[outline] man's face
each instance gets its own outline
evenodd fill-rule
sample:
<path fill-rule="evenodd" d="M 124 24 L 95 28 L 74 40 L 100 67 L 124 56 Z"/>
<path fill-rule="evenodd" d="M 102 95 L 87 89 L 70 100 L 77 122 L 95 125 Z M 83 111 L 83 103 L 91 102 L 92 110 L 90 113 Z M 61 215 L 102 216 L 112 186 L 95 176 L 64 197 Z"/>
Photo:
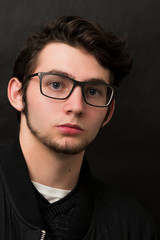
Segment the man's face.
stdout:
<path fill-rule="evenodd" d="M 40 93 L 39 82 L 39 78 L 36 76 L 30 80 L 26 94 L 26 101 L 27 113 L 25 116 L 22 112 L 23 117 L 21 121 L 26 118 L 27 126 L 30 130 L 32 135 L 39 141 L 51 149 L 56 152 L 72 154 L 76 154 L 84 151 L 87 146 L 94 140 L 102 124 L 108 109 L 104 108 L 94 107 L 86 104 L 83 99 L 81 88 L 77 85 L 69 98 L 64 100 L 58 100 L 47 98 Z M 110 80 L 110 72 L 102 67 L 93 56 L 80 49 L 72 47 L 68 45 L 60 43 L 50 43 L 41 51 L 36 68 L 34 73 L 56 71 L 82 82 L 85 81 L 90 81 L 93 79 L 102 79 L 108 84 Z"/>

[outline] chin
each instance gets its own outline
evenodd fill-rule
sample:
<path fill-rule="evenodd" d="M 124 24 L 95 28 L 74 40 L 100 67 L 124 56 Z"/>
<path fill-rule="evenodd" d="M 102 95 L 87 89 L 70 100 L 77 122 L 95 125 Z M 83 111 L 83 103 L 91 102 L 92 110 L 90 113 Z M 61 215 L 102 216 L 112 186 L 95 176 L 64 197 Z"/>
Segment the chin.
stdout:
<path fill-rule="evenodd" d="M 43 144 L 52 151 L 58 153 L 65 154 L 69 154 L 73 155 L 78 154 L 85 151 L 86 147 L 88 146 L 88 142 L 87 141 L 83 141 L 83 143 L 74 143 L 73 141 L 69 141 L 65 140 L 66 141 L 62 143 L 58 142 L 60 143 L 53 141 L 47 141 L 50 139 L 45 139 L 45 142 L 43 138 Z"/>

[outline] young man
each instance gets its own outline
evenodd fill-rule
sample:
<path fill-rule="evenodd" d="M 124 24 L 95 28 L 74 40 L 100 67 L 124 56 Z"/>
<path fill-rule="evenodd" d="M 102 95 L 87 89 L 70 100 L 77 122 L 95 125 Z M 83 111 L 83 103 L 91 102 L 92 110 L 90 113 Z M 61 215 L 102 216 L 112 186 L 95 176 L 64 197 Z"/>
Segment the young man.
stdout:
<path fill-rule="evenodd" d="M 19 112 L 20 129 L 18 138 L 10 145 L 1 149 L 0 158 L 0 240 L 18 240 L 59 239 L 78 240 L 82 239 L 111 240 L 152 240 L 156 238 L 152 222 L 147 214 L 136 201 L 127 196 L 115 192 L 105 185 L 91 176 L 84 154 L 86 148 L 95 138 L 100 128 L 105 126 L 111 118 L 114 110 L 115 99 L 114 98 L 115 86 L 119 84 L 120 80 L 128 74 L 132 65 L 132 61 L 125 48 L 126 41 L 110 32 L 106 33 L 97 25 L 79 17 L 69 16 L 54 20 L 46 24 L 40 31 L 29 38 L 17 58 L 15 63 L 14 72 L 8 86 L 8 97 L 11 104 Z"/>

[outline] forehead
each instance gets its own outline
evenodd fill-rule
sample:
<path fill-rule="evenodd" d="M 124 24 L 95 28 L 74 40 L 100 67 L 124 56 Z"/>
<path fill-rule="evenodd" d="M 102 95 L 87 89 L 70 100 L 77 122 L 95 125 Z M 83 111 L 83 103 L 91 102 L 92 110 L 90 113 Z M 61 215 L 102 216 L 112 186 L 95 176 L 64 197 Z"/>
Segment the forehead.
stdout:
<path fill-rule="evenodd" d="M 111 75 L 109 70 L 100 65 L 94 56 L 88 53 L 83 49 L 73 47 L 66 44 L 60 43 L 51 43 L 46 45 L 39 55 L 37 65 L 35 72 L 45 72 L 55 70 L 68 73 L 70 75 L 78 80 L 81 80 L 89 78 L 102 78 L 108 83 Z"/>

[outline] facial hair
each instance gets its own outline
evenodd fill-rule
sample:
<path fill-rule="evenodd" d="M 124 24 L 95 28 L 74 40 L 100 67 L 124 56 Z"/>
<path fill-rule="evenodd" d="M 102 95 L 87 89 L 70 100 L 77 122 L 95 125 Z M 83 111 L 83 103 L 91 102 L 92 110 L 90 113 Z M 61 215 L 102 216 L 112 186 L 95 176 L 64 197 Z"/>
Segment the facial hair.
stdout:
<path fill-rule="evenodd" d="M 25 105 L 23 111 L 24 115 L 25 113 L 26 121 L 27 125 L 30 131 L 39 142 L 43 144 L 49 149 L 54 152 L 63 154 L 74 155 L 83 152 L 92 142 L 91 140 L 89 143 L 89 141 L 85 139 L 84 141 L 75 146 L 67 141 L 67 139 L 62 145 L 61 143 L 56 141 L 54 138 L 47 134 L 44 134 L 40 133 L 32 123 L 29 115 L 28 104 L 26 100 Z"/>

